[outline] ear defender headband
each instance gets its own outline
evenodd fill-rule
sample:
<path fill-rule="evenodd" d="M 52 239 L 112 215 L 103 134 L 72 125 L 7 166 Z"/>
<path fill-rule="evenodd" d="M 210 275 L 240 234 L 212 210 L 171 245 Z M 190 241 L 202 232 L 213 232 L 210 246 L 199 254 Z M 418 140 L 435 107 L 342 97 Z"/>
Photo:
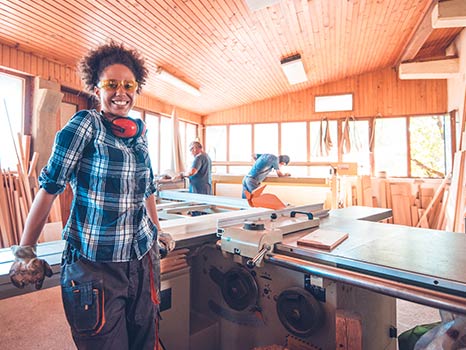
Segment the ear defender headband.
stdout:
<path fill-rule="evenodd" d="M 129 117 L 118 117 L 110 121 L 104 117 L 102 119 L 104 123 L 110 130 L 114 136 L 126 139 L 131 138 L 136 138 L 144 135 L 146 131 L 146 127 L 143 121 L 139 119 L 133 119 Z"/>

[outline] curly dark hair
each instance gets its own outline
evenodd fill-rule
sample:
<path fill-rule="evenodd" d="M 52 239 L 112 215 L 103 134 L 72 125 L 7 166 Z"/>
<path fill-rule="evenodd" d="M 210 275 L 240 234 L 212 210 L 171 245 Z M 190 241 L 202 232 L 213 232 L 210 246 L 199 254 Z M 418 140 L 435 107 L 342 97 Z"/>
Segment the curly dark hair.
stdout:
<path fill-rule="evenodd" d="M 105 68 L 114 64 L 121 64 L 127 66 L 133 73 L 138 84 L 137 93 L 139 94 L 143 85 L 145 84 L 148 73 L 144 60 L 137 50 L 125 48 L 123 44 L 118 44 L 112 40 L 108 44 L 104 44 L 89 52 L 79 63 L 79 69 L 81 73 L 81 76 L 89 92 L 92 92 L 99 82 L 99 78 Z"/>

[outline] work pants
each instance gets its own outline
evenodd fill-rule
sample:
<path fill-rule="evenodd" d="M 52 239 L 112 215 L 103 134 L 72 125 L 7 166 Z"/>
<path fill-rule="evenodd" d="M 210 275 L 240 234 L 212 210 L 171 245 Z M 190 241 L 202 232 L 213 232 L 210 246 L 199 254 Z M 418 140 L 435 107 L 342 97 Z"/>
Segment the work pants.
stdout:
<path fill-rule="evenodd" d="M 66 316 L 69 323 L 74 341 L 78 349 L 101 350 L 130 350 L 155 349 L 157 335 L 158 311 L 158 303 L 159 259 L 153 249 L 140 260 L 135 260 L 128 262 L 116 262 L 104 263 L 92 262 L 80 256 L 78 252 L 68 246 L 63 258 L 61 279 L 62 297 Z"/>

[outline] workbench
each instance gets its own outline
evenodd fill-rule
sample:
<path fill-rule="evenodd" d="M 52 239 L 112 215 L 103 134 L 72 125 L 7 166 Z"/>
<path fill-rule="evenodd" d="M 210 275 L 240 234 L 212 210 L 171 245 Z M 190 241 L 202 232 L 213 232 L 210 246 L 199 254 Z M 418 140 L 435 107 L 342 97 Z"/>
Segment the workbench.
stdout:
<path fill-rule="evenodd" d="M 466 234 L 439 231 L 386 224 L 378 222 L 391 216 L 391 209 L 359 207 L 330 210 L 329 216 L 320 218 L 319 228 L 347 232 L 350 236 L 334 249 L 329 251 L 299 246 L 297 240 L 311 231 L 296 232 L 285 235 L 282 242 L 275 244 L 274 250 L 265 256 L 263 270 L 258 266 L 250 272 L 258 278 L 268 274 L 283 275 L 279 284 L 272 285 L 272 280 L 258 283 L 261 301 L 271 315 L 275 302 L 271 295 L 277 296 L 284 283 L 304 285 L 305 278 L 322 278 L 327 289 L 327 297 L 330 301 L 333 293 L 341 293 L 341 286 L 354 287 L 354 294 L 368 299 L 367 305 L 374 305 L 381 310 L 374 310 L 391 319 L 387 323 L 393 324 L 393 300 L 398 298 L 466 315 Z M 215 333 L 215 346 L 228 350 L 232 335 L 239 337 L 236 331 L 225 337 L 226 331 L 239 330 L 244 326 L 230 320 L 237 315 L 226 311 L 213 287 L 205 283 L 210 277 L 206 275 L 205 262 L 211 259 L 220 267 L 226 260 L 222 274 L 231 266 L 237 266 L 242 261 L 228 256 L 218 248 L 217 224 L 225 219 L 268 218 L 272 210 L 257 208 L 250 208 L 174 220 L 162 221 L 162 227 L 173 235 L 179 248 L 190 248 L 193 255 L 190 260 L 190 268 L 186 271 L 188 278 L 188 300 L 182 303 L 191 311 L 191 318 L 207 320 L 204 328 L 198 326 L 204 323 L 198 322 L 191 329 L 198 327 L 197 344 L 203 344 L 201 340 Z M 54 272 L 54 276 L 45 280 L 44 289 L 59 285 L 59 268 L 63 241 L 38 244 L 38 255 L 49 262 Z M 9 249 L 0 249 L 0 299 L 35 291 L 31 286 L 21 290 L 14 288 L 9 281 L 8 273 L 13 257 Z M 200 201 L 197 195 L 195 202 L 214 205 L 233 205 L 231 201 L 208 195 Z M 281 327 L 275 316 L 267 316 L 274 331 Z M 368 312 L 359 300 L 353 306 L 363 313 Z M 244 342 L 265 342 L 263 338 L 254 340 L 244 335 Z M 347 305 L 336 300 L 334 305 Z M 238 201 L 237 205 L 244 206 L 245 201 Z M 251 322 L 246 317 L 239 322 Z"/>

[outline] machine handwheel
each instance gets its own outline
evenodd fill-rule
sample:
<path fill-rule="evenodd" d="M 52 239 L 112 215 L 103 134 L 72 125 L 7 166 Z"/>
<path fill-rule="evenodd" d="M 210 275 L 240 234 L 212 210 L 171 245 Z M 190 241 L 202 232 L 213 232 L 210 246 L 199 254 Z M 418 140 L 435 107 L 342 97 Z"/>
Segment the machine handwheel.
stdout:
<path fill-rule="evenodd" d="M 325 315 L 322 305 L 307 291 L 298 287 L 285 290 L 278 296 L 276 307 L 277 313 L 282 324 L 291 334 L 303 338 L 310 336 L 324 324 L 324 319 Z"/>
<path fill-rule="evenodd" d="M 233 268 L 224 274 L 222 286 L 222 294 L 226 303 L 234 310 L 241 311 L 250 306 L 256 305 L 258 296 L 258 288 L 256 282 L 250 273 L 241 268 Z"/>

